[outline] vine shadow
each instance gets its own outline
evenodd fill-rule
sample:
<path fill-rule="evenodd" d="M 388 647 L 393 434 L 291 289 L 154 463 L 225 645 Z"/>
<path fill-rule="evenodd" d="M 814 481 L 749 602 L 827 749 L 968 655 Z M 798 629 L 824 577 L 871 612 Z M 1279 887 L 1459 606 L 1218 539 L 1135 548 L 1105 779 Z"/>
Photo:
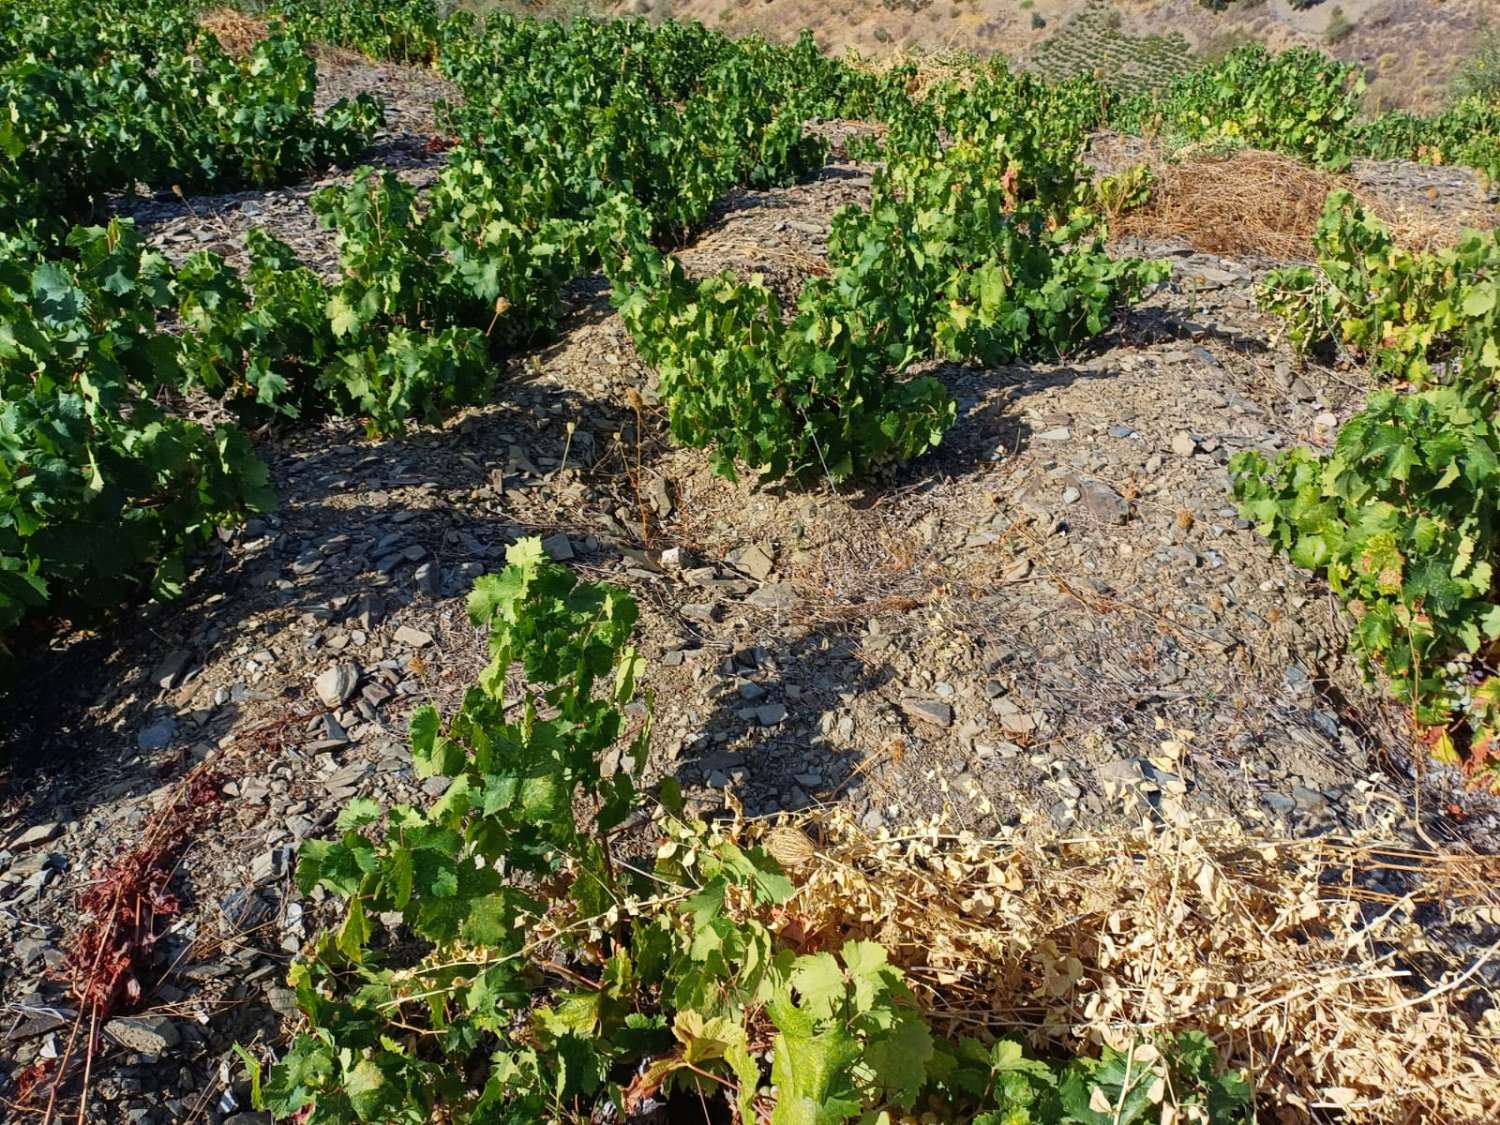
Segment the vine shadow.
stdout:
<path fill-rule="evenodd" d="M 866 758 L 852 746 L 854 716 L 843 709 L 841 696 L 852 698 L 878 691 L 893 680 L 894 670 L 886 662 L 872 663 L 854 630 L 810 630 L 789 644 L 738 643 L 731 648 L 707 646 L 685 652 L 683 661 L 704 660 L 720 682 L 712 708 L 685 742 L 672 767 L 672 774 L 685 788 L 730 789 L 751 815 L 799 810 L 861 793 L 866 783 Z"/>

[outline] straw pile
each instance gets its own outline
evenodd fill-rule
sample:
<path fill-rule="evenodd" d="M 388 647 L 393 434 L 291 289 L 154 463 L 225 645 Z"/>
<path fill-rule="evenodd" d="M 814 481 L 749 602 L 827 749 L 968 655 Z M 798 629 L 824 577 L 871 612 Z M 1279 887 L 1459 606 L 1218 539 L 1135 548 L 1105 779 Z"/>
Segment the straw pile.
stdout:
<path fill-rule="evenodd" d="M 1494 226 L 1494 214 L 1476 206 L 1458 215 L 1433 213 L 1372 196 L 1348 178 L 1321 172 L 1286 155 L 1256 150 L 1239 150 L 1228 154 L 1202 149 L 1183 151 L 1170 163 L 1158 157 L 1147 161 L 1153 176 L 1150 198 L 1143 206 L 1110 217 L 1113 234 L 1156 239 L 1181 237 L 1203 252 L 1231 255 L 1262 255 L 1283 260 L 1313 258 L 1313 239 L 1327 194 L 1339 187 L 1356 193 L 1363 205 L 1386 224 L 1399 244 L 1415 250 L 1428 250 L 1456 243 L 1463 227 Z"/>
<path fill-rule="evenodd" d="M 1150 199 L 1142 206 L 1118 216 L 1111 226 L 1116 234 L 1150 238 L 1181 237 L 1205 252 L 1227 254 L 1261 254 L 1278 258 L 1307 257 L 1311 251 L 1311 243 L 1326 196 L 1336 184 L 1336 179 L 1282 155 L 1246 150 L 1227 157 L 1197 157 L 1184 162 L 1154 165 Z"/>
<path fill-rule="evenodd" d="M 232 8 L 218 8 L 201 13 L 198 18 L 198 25 L 215 38 L 226 53 L 237 58 L 247 57 L 255 45 L 267 37 L 268 28 L 265 20 L 254 18 Z"/>
<path fill-rule="evenodd" d="M 879 939 L 904 968 L 935 1027 L 971 1034 L 982 1028 L 1024 1028 L 1038 1046 L 1129 1045 L 1155 1033 L 1197 1028 L 1213 1036 L 1227 1064 L 1249 1069 L 1262 1103 L 1284 1121 L 1326 1118 L 1363 1122 L 1494 1122 L 1500 1119 L 1500 1009 L 1483 985 L 1497 969 L 1500 858 L 1413 850 L 1369 838 L 1294 840 L 1251 839 L 1228 824 L 1100 836 L 984 839 L 946 829 L 943 823 L 871 837 L 841 810 L 793 824 L 748 827 L 793 872 L 799 891 L 779 924 L 782 936 L 797 946 L 821 947 L 849 936 Z M 1411 920 L 1419 907 L 1480 943 L 1457 956 Z"/>

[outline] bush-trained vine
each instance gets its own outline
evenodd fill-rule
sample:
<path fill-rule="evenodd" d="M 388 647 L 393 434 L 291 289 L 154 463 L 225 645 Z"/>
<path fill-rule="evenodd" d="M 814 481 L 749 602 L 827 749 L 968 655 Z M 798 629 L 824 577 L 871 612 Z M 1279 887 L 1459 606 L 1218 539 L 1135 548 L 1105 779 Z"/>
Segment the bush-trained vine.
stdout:
<path fill-rule="evenodd" d="M 306 892 L 320 886 L 345 902 L 342 920 L 291 973 L 308 1026 L 259 1085 L 262 1106 L 301 1121 L 559 1121 L 634 1114 L 648 1101 L 776 1123 L 935 1119 L 998 1123 L 1198 1120 L 1217 1123 L 1247 1120 L 1251 1090 L 1240 1073 L 1219 1071 L 1208 1039 L 1189 1033 L 1132 1051 L 1055 1062 L 1036 1057 L 1010 1037 L 941 1038 L 879 943 L 851 939 L 798 949 L 771 922 L 794 888 L 775 857 L 687 814 L 669 781 L 654 799 L 636 788 L 651 734 L 651 697 L 637 686 L 645 665 L 630 643 L 637 612 L 630 595 L 606 584 L 580 582 L 530 539 L 512 546 L 504 573 L 479 580 L 468 602 L 473 623 L 488 632 L 492 660 L 451 717 L 423 707 L 410 723 L 412 762 L 422 776 L 448 779 L 446 792 L 427 810 L 354 801 L 339 818 L 339 839 L 305 842 L 296 878 Z M 649 851 L 622 848 L 616 829 L 633 813 L 656 837 Z M 525 675 L 519 690 L 508 687 L 516 664 Z"/>
<path fill-rule="evenodd" d="M 1324 168 L 1345 167 L 1355 151 L 1355 132 L 1364 80 L 1355 67 L 1335 61 L 1310 48 L 1296 48 L 1274 54 L 1258 43 L 1236 47 L 1218 63 L 1185 71 L 1159 93 L 1142 94 L 1118 106 L 1111 117 L 1118 126 L 1133 131 L 1149 129 L 1191 140 L 1220 140 L 1292 154 Z"/>
<path fill-rule="evenodd" d="M 187 552 L 206 541 L 216 527 L 271 504 L 266 472 L 241 431 L 230 426 L 211 429 L 162 409 L 157 400 L 182 381 L 172 338 L 156 330 L 157 315 L 170 303 L 170 270 L 159 255 L 146 251 L 130 224 L 76 229 L 67 244 L 77 261 L 50 260 L 21 253 L 0 254 L 0 577 L 0 630 L 15 626 L 25 611 L 49 601 L 55 608 L 88 610 L 108 607 L 145 580 L 158 595 L 174 594 L 185 580 Z"/>
<path fill-rule="evenodd" d="M 461 34 L 473 27 L 472 19 L 459 12 L 443 19 L 432 0 L 277 0 L 268 7 L 286 20 L 288 27 L 307 40 L 351 49 L 367 56 L 404 63 L 436 63 L 445 34 Z"/>
<path fill-rule="evenodd" d="M 1276 54 L 1259 44 L 1237 46 L 1220 61 L 1185 70 L 1164 87 L 1126 97 L 1109 109 L 1110 124 L 1127 131 L 1159 133 L 1173 143 L 1208 141 L 1284 152 L 1323 168 L 1341 169 L 1357 157 L 1470 165 L 1492 180 L 1500 179 L 1500 102 L 1490 95 L 1472 93 L 1438 113 L 1427 116 L 1392 110 L 1369 117 L 1360 110 L 1365 79 L 1358 67 L 1326 57 L 1314 49 L 1298 47 Z"/>
<path fill-rule="evenodd" d="M 72 222 L 92 217 L 110 193 L 128 191 L 139 181 L 156 190 L 227 190 L 244 186 L 268 186 L 358 155 L 383 117 L 380 105 L 367 95 L 335 104 L 321 117 L 314 110 L 316 67 L 302 40 L 277 32 L 256 44 L 247 59 L 233 59 L 191 21 L 192 5 L 156 0 L 138 5 L 109 0 L 77 0 L 65 21 L 51 15 L 46 4 L 10 4 L 0 19 L 0 41 L 6 62 L 0 64 L 0 153 L 0 228 L 28 228 L 49 239 L 63 236 Z"/>
<path fill-rule="evenodd" d="M 624 205 L 605 231 L 605 259 L 619 308 L 642 356 L 659 368 L 674 435 L 688 444 L 714 448 L 716 470 L 732 476 L 736 460 L 766 477 L 826 478 L 836 482 L 868 472 L 884 461 L 909 459 L 936 445 L 954 417 L 954 403 L 931 378 L 903 380 L 900 374 L 913 362 L 936 355 L 991 364 L 1065 354 L 1106 329 L 1112 311 L 1166 276 L 1163 265 L 1107 257 L 1097 215 L 1077 208 L 1088 195 L 1079 157 L 1093 108 L 1069 86 L 1056 91 L 994 63 L 971 88 L 936 92 L 927 104 L 899 116 L 883 148 L 868 208 L 845 208 L 835 216 L 829 240 L 829 277 L 807 281 L 790 316 L 762 283 L 723 276 L 692 284 L 676 261 L 655 251 L 646 218 Z M 957 139 L 945 147 L 938 140 L 943 132 Z"/>
<path fill-rule="evenodd" d="M 1323 573 L 1357 618 L 1351 641 L 1371 665 L 1384 671 L 1441 758 L 1458 761 L 1492 785 L 1499 776 L 1500 686 L 1492 660 L 1500 630 L 1500 598 L 1495 590 L 1497 476 L 1500 472 L 1496 374 L 1500 371 L 1500 308 L 1495 281 L 1500 242 L 1493 233 L 1469 232 L 1456 248 L 1432 254 L 1398 250 L 1387 231 L 1346 193 L 1331 193 L 1318 233 L 1319 266 L 1275 270 L 1262 284 L 1262 305 L 1286 319 L 1291 340 L 1300 350 L 1339 346 L 1368 359 L 1374 371 L 1406 390 L 1377 390 L 1364 411 L 1344 425 L 1328 457 L 1297 448 L 1271 464 L 1257 453 L 1241 453 L 1231 465 L 1243 511 L 1298 565 Z"/>

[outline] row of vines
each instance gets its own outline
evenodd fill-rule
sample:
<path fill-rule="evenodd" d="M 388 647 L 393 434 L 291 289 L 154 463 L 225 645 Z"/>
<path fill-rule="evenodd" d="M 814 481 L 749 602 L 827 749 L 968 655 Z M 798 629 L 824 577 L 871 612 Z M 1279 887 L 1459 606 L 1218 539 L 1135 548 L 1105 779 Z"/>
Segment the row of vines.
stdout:
<path fill-rule="evenodd" d="M 724 38 L 698 27 L 633 22 L 558 24 L 459 16 L 402 23 L 412 5 L 293 5 L 246 59 L 231 59 L 192 22 L 190 5 L 81 0 L 62 27 L 48 5 L 13 3 L 3 9 L 15 60 L 1 72 L 10 113 L 0 231 L 0 392 L 0 634 L 42 608 L 71 615 L 113 606 L 144 582 L 160 595 L 181 589 L 190 553 L 219 526 L 271 504 L 265 474 L 243 436 L 248 424 L 328 412 L 363 418 L 371 434 L 387 434 L 487 395 L 505 356 L 549 334 L 563 285 L 603 264 L 644 350 L 667 368 L 674 433 L 765 475 L 845 477 L 937 444 L 954 405 L 936 383 L 901 380 L 910 363 L 932 353 L 988 359 L 1065 349 L 1103 328 L 1112 303 L 1139 290 L 1155 268 L 1105 257 L 1077 161 L 1093 98 L 1083 85 L 1052 88 L 996 70 L 977 92 L 914 104 L 903 71 L 877 76 L 821 57 L 808 38 L 789 48 Z M 268 233 L 252 232 L 244 276 L 208 252 L 174 268 L 108 211 L 111 198 L 141 185 L 163 191 L 269 185 L 359 153 L 382 115 L 368 98 L 314 113 L 310 35 L 399 58 L 434 58 L 465 95 L 444 122 L 457 143 L 425 198 L 390 173 L 360 169 L 351 185 L 318 192 L 311 206 L 338 237 L 340 277 L 318 278 Z M 695 289 L 660 260 L 731 186 L 781 184 L 821 166 L 825 146 L 802 131 L 811 116 L 885 119 L 892 127 L 880 207 L 840 217 L 837 279 L 809 287 L 789 324 L 761 290 L 722 278 Z M 188 420 L 185 406 L 206 396 L 235 420 L 211 430 Z M 932 220 L 935 254 L 909 253 L 907 231 Z M 937 136 L 963 129 L 971 143 L 944 153 Z M 692 323 L 726 301 L 737 315 Z"/>
<path fill-rule="evenodd" d="M 1113 308 L 1164 275 L 1159 265 L 1108 258 L 1079 160 L 1092 99 L 1082 86 L 1054 90 L 996 68 L 973 90 L 913 103 L 901 73 L 878 77 L 822 58 L 807 38 L 788 50 L 673 25 L 402 20 L 413 6 L 287 5 L 287 23 L 234 67 L 249 90 L 286 72 L 265 61 L 273 50 L 313 82 L 305 43 L 322 37 L 390 58 L 436 62 L 464 94 L 444 122 L 456 144 L 426 193 L 371 168 L 311 197 L 312 210 L 338 235 L 339 277 L 319 278 L 266 232 L 251 232 L 244 274 L 207 252 L 173 268 L 127 223 L 106 218 L 110 195 L 135 185 L 202 188 L 274 182 L 358 151 L 370 127 L 341 132 L 344 109 L 297 118 L 310 134 L 344 141 L 267 166 L 221 156 L 212 175 L 189 181 L 179 161 L 92 164 L 67 212 L 20 207 L 9 216 L 4 272 L 3 626 L 39 603 L 108 605 L 145 572 L 163 595 L 182 584 L 187 551 L 219 525 L 271 502 L 244 425 L 330 412 L 362 418 L 379 435 L 485 397 L 505 356 L 550 332 L 563 285 L 601 267 L 642 354 L 659 367 L 676 437 L 714 450 L 722 472 L 841 479 L 935 446 L 956 413 L 941 384 L 904 376 L 911 363 L 935 354 L 992 361 L 1065 351 L 1103 330 Z M 578 581 L 529 541 L 514 548 L 507 571 L 476 586 L 470 611 L 490 636 L 495 660 L 447 723 L 426 709 L 411 722 L 416 769 L 452 780 L 432 809 L 380 809 L 358 800 L 340 817 L 341 839 L 304 845 L 298 880 L 348 899 L 341 922 L 292 973 L 307 1029 L 256 1087 L 259 1105 L 296 1121 L 579 1120 L 690 1100 L 747 1121 L 834 1122 L 924 1112 L 992 1122 L 1154 1120 L 1175 1112 L 1229 1121 L 1247 1109 L 1249 1088 L 1202 1037 L 1140 1042 L 1125 1053 L 1046 1061 L 993 1034 L 948 1038 L 934 1030 L 878 944 L 856 941 L 804 952 L 771 926 L 792 886 L 771 854 L 741 848 L 688 817 L 669 789 L 649 798 L 635 789 L 651 731 L 628 594 Z M 834 114 L 886 122 L 874 207 L 837 217 L 829 277 L 808 282 L 789 316 L 758 283 L 725 276 L 690 284 L 672 252 L 733 185 L 780 185 L 821 167 L 827 153 L 803 123 Z M 646 868 L 615 835 L 629 814 L 653 816 L 678 843 Z M 16 150 L 35 164 L 99 156 L 92 139 L 65 153 L 43 132 Z M 176 64 L 195 76 L 224 57 L 185 30 Z M 102 6 L 89 12 L 105 28 L 177 19 L 170 5 L 131 15 Z M 186 407 L 205 396 L 235 421 L 210 429 L 190 420 Z M 68 63 L 89 75 L 116 62 L 104 49 Z M 506 697 L 507 671 L 519 661 L 529 678 L 523 698 Z M 604 772 L 605 752 L 622 742 L 635 769 Z M 99 106 L 99 134 L 133 120 Z"/>
<path fill-rule="evenodd" d="M 1051 85 L 992 63 L 913 98 L 913 67 L 877 72 L 822 57 L 808 36 L 788 48 L 670 23 L 445 19 L 422 0 L 287 0 L 246 58 L 230 57 L 200 30 L 187 0 L 0 2 L 0 456 L 0 636 L 40 613 L 107 609 L 143 584 L 170 596 L 187 580 L 189 554 L 218 528 L 274 503 L 247 430 L 327 414 L 360 418 L 372 435 L 390 434 L 489 396 L 507 358 L 553 332 L 563 287 L 598 269 L 642 357 L 658 370 L 674 438 L 711 451 L 722 474 L 837 482 L 932 449 L 955 419 L 944 385 L 908 372 L 932 356 L 991 364 L 1071 352 L 1106 329 L 1113 311 L 1167 277 L 1164 264 L 1108 256 L 1097 195 L 1080 157 L 1101 123 L 1233 137 L 1333 164 L 1381 148 L 1492 162 L 1493 106 L 1459 107 L 1455 119 L 1356 121 L 1348 75 L 1306 55 L 1242 54 L 1123 103 L 1087 77 Z M 671 783 L 639 788 L 652 727 L 630 596 L 551 564 L 529 539 L 469 599 L 493 658 L 451 717 L 419 709 L 410 726 L 415 770 L 448 782 L 428 809 L 350 803 L 334 840 L 304 842 L 297 878 L 304 892 L 340 900 L 339 920 L 291 970 L 305 1028 L 267 1074 L 250 1061 L 258 1106 L 297 1122 L 520 1122 L 696 1118 L 791 1125 L 962 1119 L 992 1125 L 1246 1120 L 1252 1112 L 1248 1076 L 1221 1068 L 1209 1040 L 1189 1033 L 1068 1058 L 1039 1058 L 996 1021 L 960 1033 L 932 1018 L 879 943 L 796 933 L 783 916 L 798 845 L 744 847 L 687 812 Z M 1378 397 L 1332 458 L 1237 463 L 1242 497 L 1273 534 L 1363 599 L 1367 650 L 1426 694 L 1430 717 L 1464 706 L 1490 723 L 1495 692 L 1452 669 L 1500 635 L 1500 611 L 1489 605 L 1494 500 L 1495 243 L 1475 239 L 1444 258 L 1402 256 L 1347 201 L 1331 201 L 1321 266 L 1276 274 L 1265 291 L 1304 346 L 1361 346 L 1418 393 Z M 204 251 L 175 267 L 110 211 L 121 194 L 268 186 L 359 157 L 382 118 L 368 98 L 315 111 L 315 42 L 439 68 L 463 95 L 442 117 L 453 146 L 428 190 L 369 167 L 311 197 L 312 210 L 338 237 L 339 275 L 322 278 L 267 232 L 250 233 L 246 271 Z M 827 151 L 803 126 L 821 116 L 881 122 L 871 203 L 835 216 L 826 275 L 806 281 L 790 309 L 754 278 L 689 279 L 674 253 L 731 187 L 783 185 L 820 168 Z"/>
<path fill-rule="evenodd" d="M 823 58 L 808 40 L 786 49 L 675 24 L 551 24 L 439 14 L 422 0 L 283 2 L 269 36 L 235 59 L 199 28 L 189 0 L 80 0 L 65 7 L 15 0 L 0 7 L 0 86 L 8 112 L 0 123 L 0 395 L 0 637 L 43 610 L 74 618 L 110 608 L 144 585 L 165 596 L 182 588 L 190 555 L 216 528 L 273 502 L 241 424 L 208 429 L 187 420 L 182 404 L 207 394 L 243 423 L 329 412 L 362 417 L 371 433 L 389 433 L 488 394 L 504 356 L 547 335 L 562 286 L 602 264 L 644 354 L 663 370 L 676 437 L 715 449 L 722 469 L 838 480 L 934 446 L 952 418 L 952 403 L 934 382 L 901 378 L 908 364 L 933 354 L 991 362 L 1068 350 L 1100 330 L 1112 306 L 1155 278 L 1154 266 L 1108 260 L 1079 158 L 1088 131 L 1105 123 L 1277 147 L 1328 165 L 1369 150 L 1495 164 L 1495 109 L 1472 99 L 1437 118 L 1356 119 L 1358 84 L 1347 68 L 1310 53 L 1244 49 L 1155 93 L 1117 101 L 1090 77 L 1050 85 L 991 65 L 969 91 L 948 83 L 918 102 L 907 94 L 914 67 L 879 73 Z M 369 172 L 313 201 L 320 219 L 339 231 L 342 276 L 330 282 L 299 266 L 287 247 L 256 231 L 245 277 L 209 253 L 174 269 L 107 213 L 119 194 L 266 187 L 357 156 L 382 118 L 367 96 L 316 112 L 313 42 L 331 42 L 383 58 L 438 65 L 465 93 L 446 125 L 459 142 L 426 200 L 388 174 Z M 807 118 L 839 114 L 889 123 L 874 207 L 839 217 L 828 278 L 809 284 L 789 311 L 758 285 L 724 278 L 690 286 L 665 253 L 730 185 L 783 183 L 819 165 L 822 145 L 801 132 Z M 107 558 L 90 549 L 102 537 L 119 545 Z M 904 236 L 921 226 L 934 254 Z M 515 61 L 499 79 L 494 59 Z"/>

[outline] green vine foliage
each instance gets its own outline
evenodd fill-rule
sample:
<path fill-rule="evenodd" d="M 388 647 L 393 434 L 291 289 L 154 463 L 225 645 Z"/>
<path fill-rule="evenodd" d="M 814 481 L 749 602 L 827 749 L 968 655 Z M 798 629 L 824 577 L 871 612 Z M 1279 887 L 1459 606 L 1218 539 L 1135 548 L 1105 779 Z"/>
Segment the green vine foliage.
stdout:
<path fill-rule="evenodd" d="M 1189 141 L 1220 140 L 1288 153 L 1321 167 L 1342 168 L 1357 151 L 1356 127 L 1364 79 L 1356 67 L 1331 59 L 1312 48 L 1300 47 L 1274 54 L 1258 43 L 1235 47 L 1220 62 L 1183 72 L 1161 93 L 1147 93 L 1126 101 L 1112 115 L 1112 124 L 1130 131 L 1157 131 Z"/>
<path fill-rule="evenodd" d="M 1385 671 L 1398 698 L 1409 704 L 1435 752 L 1493 783 L 1500 683 L 1492 674 L 1500 631 L 1500 598 L 1493 579 L 1500 539 L 1496 516 L 1500 447 L 1496 377 L 1500 372 L 1500 317 L 1495 280 L 1500 238 L 1471 231 L 1453 249 L 1417 254 L 1397 248 L 1385 228 L 1342 192 L 1330 194 L 1318 234 L 1319 265 L 1274 271 L 1261 286 L 1262 306 L 1286 319 L 1293 344 L 1302 350 L 1342 347 L 1369 359 L 1375 372 L 1403 388 L 1372 393 L 1365 410 L 1344 425 L 1329 456 L 1295 448 L 1272 463 L 1250 451 L 1230 462 L 1243 512 L 1299 565 L 1323 573 L 1357 618 L 1351 642 L 1371 665 Z"/>
<path fill-rule="evenodd" d="M 311 42 L 323 43 L 351 49 L 367 56 L 410 64 L 435 64 L 445 38 L 473 28 L 473 17 L 467 13 L 456 13 L 444 19 L 433 0 L 278 0 L 270 6 L 300 36 Z"/>
<path fill-rule="evenodd" d="M 1330 192 L 1315 239 L 1318 267 L 1292 267 L 1271 272 L 1261 284 L 1261 306 L 1287 320 L 1290 341 L 1301 351 L 1340 345 L 1368 359 L 1381 376 L 1421 386 L 1437 381 L 1493 382 L 1500 374 L 1500 293 L 1496 279 L 1500 266 L 1500 235 L 1468 230 L 1454 247 L 1430 253 L 1407 251 L 1397 246 L 1387 229 L 1347 192 Z"/>
<path fill-rule="evenodd" d="M 447 790 L 426 810 L 356 800 L 340 815 L 338 840 L 304 842 L 296 879 L 305 893 L 320 887 L 345 902 L 343 917 L 291 971 L 306 1026 L 257 1090 L 271 1113 L 305 1122 L 563 1122 L 631 1115 L 653 1099 L 775 1125 L 894 1120 L 919 1113 L 992 1125 L 1163 1120 L 1167 1082 L 1176 1098 L 1171 1110 L 1214 1123 L 1246 1120 L 1250 1094 L 1242 1075 L 1220 1072 L 1210 1042 L 1193 1033 L 1130 1053 L 1052 1062 L 1029 1056 L 1010 1038 L 944 1040 L 934 1034 L 900 971 L 876 942 L 852 940 L 805 952 L 789 948 L 767 923 L 794 888 L 769 854 L 738 844 L 724 828 L 687 818 L 670 782 L 653 801 L 636 789 L 649 744 L 651 699 L 637 684 L 644 664 L 629 643 L 637 611 L 629 595 L 606 584 L 580 582 L 530 539 L 512 546 L 504 573 L 479 580 L 470 599 L 471 619 L 488 633 L 492 660 L 448 720 L 426 707 L 411 720 L 412 760 L 419 775 L 448 778 Z M 617 832 L 631 815 L 655 833 L 654 862 L 633 845 L 620 856 Z"/>
<path fill-rule="evenodd" d="M 740 463 L 763 477 L 844 480 L 934 448 L 955 416 L 955 405 L 936 380 L 900 378 L 910 364 L 935 355 L 994 364 L 1067 354 L 1106 329 L 1113 310 L 1166 276 L 1163 264 L 1107 257 L 1098 218 L 1079 204 L 1092 197 L 1078 156 L 1098 106 L 1071 86 L 1056 90 L 995 64 L 970 89 L 950 88 L 897 116 L 866 208 L 846 208 L 836 214 L 829 240 L 829 276 L 807 281 L 790 316 L 761 281 L 724 275 L 695 283 L 652 245 L 650 219 L 623 202 L 600 223 L 605 263 L 619 308 L 642 356 L 658 368 L 675 438 L 714 451 L 715 470 L 731 477 Z"/>
<path fill-rule="evenodd" d="M 157 315 L 171 303 L 171 270 L 160 255 L 145 250 L 133 226 L 116 221 L 107 227 L 79 228 L 68 240 L 74 261 L 40 259 L 13 243 L 0 252 L 0 596 L 0 632 L 15 625 L 25 611 L 49 601 L 58 608 L 100 609 L 120 599 L 145 576 L 157 594 L 174 594 L 185 580 L 187 552 L 207 540 L 217 526 L 271 505 L 267 474 L 240 430 L 233 427 L 210 428 L 164 411 L 158 399 L 183 382 L 172 337 L 157 330 Z"/>
<path fill-rule="evenodd" d="M 321 405 L 316 385 L 319 373 L 336 348 L 322 281 L 298 261 L 288 245 L 255 227 L 246 236 L 249 266 L 244 279 L 218 255 L 204 250 L 191 255 L 176 274 L 178 314 L 187 331 L 181 336 L 181 354 L 187 385 L 219 398 L 240 414 L 259 421 L 271 413 L 297 418 Z"/>
<path fill-rule="evenodd" d="M 1434 164 L 1459 164 L 1474 167 L 1492 184 L 1500 181 L 1500 95 L 1491 92 L 1466 96 L 1437 114 L 1424 116 L 1395 111 L 1384 113 L 1361 125 L 1358 136 L 1365 155 L 1387 159 L 1408 159 Z"/>
<path fill-rule="evenodd" d="M 327 164 L 347 161 L 363 149 L 384 115 L 381 106 L 368 95 L 338 102 L 320 117 L 315 110 L 316 67 L 302 40 L 278 32 L 257 43 L 247 59 L 233 59 L 193 23 L 194 6 L 177 0 L 146 0 L 138 5 L 112 0 L 73 0 L 65 17 L 44 3 L 9 3 L 0 19 L 0 205 L 0 230 L 27 230 L 52 243 L 65 236 L 71 223 L 93 217 L 108 193 L 129 190 L 139 181 L 157 190 L 223 190 L 280 183 Z"/>
<path fill-rule="evenodd" d="M 1328 58 L 1314 49 L 1301 47 L 1274 54 L 1258 43 L 1232 49 L 1222 60 L 1182 72 L 1163 90 L 1126 97 L 1109 112 L 1110 125 L 1133 133 L 1160 133 L 1175 142 L 1211 141 L 1284 152 L 1323 168 L 1342 169 L 1356 156 L 1472 166 L 1491 181 L 1500 179 L 1500 100 L 1491 93 L 1469 93 L 1438 113 L 1424 116 L 1396 110 L 1368 116 L 1360 111 L 1365 78 L 1357 66 Z"/>
<path fill-rule="evenodd" d="M 605 228 L 606 258 L 621 314 L 644 359 L 658 368 L 674 437 L 688 445 L 715 447 L 715 470 L 732 478 L 737 462 L 755 468 L 763 479 L 827 477 L 837 482 L 870 471 L 885 458 L 906 459 L 936 445 L 954 416 L 955 404 L 942 386 L 932 379 L 898 382 L 891 378 L 881 337 L 861 320 L 858 308 L 845 314 L 825 286 L 805 289 L 795 318 L 785 319 L 776 296 L 758 280 L 722 275 L 694 284 L 674 256 L 661 256 L 648 241 L 649 218 L 621 199 L 612 225 Z"/>

